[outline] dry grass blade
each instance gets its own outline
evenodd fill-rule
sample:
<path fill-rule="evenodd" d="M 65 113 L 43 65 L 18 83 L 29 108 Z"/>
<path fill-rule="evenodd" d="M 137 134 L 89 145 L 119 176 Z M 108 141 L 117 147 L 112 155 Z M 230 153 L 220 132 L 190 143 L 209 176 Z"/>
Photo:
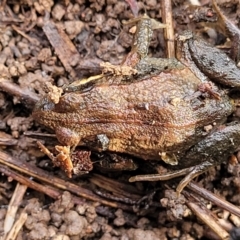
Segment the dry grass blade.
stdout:
<path fill-rule="evenodd" d="M 78 52 L 76 48 L 66 33 L 65 33 L 63 29 L 57 28 L 57 27 L 53 22 L 49 20 L 45 20 L 44 27 L 43 25 L 43 30 L 58 56 L 66 70 L 72 74 L 76 74 L 73 68 L 71 67 L 75 64 L 73 63 L 77 64 L 80 59 L 80 55 Z"/>
<path fill-rule="evenodd" d="M 172 15 L 172 1 L 170 0 L 163 0 L 162 3 L 162 9 L 161 7 L 162 13 L 162 22 L 166 24 L 166 28 L 164 30 L 164 35 L 167 45 L 166 44 L 167 53 L 167 57 L 170 58 L 174 58 L 175 56 L 174 36 L 174 31 Z"/>
<path fill-rule="evenodd" d="M 19 217 L 19 218 L 15 223 L 8 235 L 5 240 L 12 240 L 16 239 L 19 232 L 22 227 L 27 219 L 27 215 L 28 217 L 27 213 L 23 212 L 22 212 Z"/>
<path fill-rule="evenodd" d="M 240 217 L 240 209 L 234 205 L 218 196 L 210 192 L 205 189 L 200 187 L 192 182 L 190 182 L 187 186 L 187 188 L 191 190 L 205 199 L 210 201 L 214 203 L 216 205 L 223 209 L 224 209 L 237 216 Z"/>
<path fill-rule="evenodd" d="M 124 210 L 131 211 L 132 209 L 131 207 L 115 202 L 108 201 L 103 199 L 99 197 L 91 191 L 87 189 L 81 187 L 68 181 L 65 181 L 59 178 L 53 176 L 38 168 L 22 162 L 18 160 L 3 152 L 0 152 L 0 163 L 1 163 L 14 169 L 20 171 L 20 172 L 33 177 L 57 188 L 68 191 L 86 199 L 97 202 L 101 203 L 101 204 L 116 208 L 120 208 Z"/>
<path fill-rule="evenodd" d="M 122 195 L 126 197 L 135 199 L 139 200 L 142 196 L 143 192 L 142 194 L 140 191 L 137 192 L 136 188 L 129 184 L 126 184 L 100 175 L 96 174 L 95 174 L 91 177 L 90 181 L 101 188 L 114 193 Z"/>
<path fill-rule="evenodd" d="M 22 184 L 18 183 L 16 187 L 13 195 L 9 204 L 7 212 L 4 223 L 4 234 L 7 234 L 11 229 L 15 220 L 17 209 L 18 211 L 19 206 L 21 203 L 24 195 L 27 189 L 27 186 Z"/>
<path fill-rule="evenodd" d="M 186 202 L 187 205 L 196 216 L 200 219 L 210 228 L 218 235 L 220 239 L 229 239 L 229 235 L 216 221 L 209 213 L 208 209 L 201 205 L 201 207 L 197 204 L 193 202 L 187 201 L 189 202 Z"/>
<path fill-rule="evenodd" d="M 32 108 L 36 103 L 38 100 L 39 102 L 39 96 L 35 93 L 26 88 L 22 88 L 18 85 L 14 83 L 13 83 L 9 80 L 4 78 L 0 78 L 0 89 L 5 92 L 13 96 L 15 96 L 21 99 L 21 103 L 22 101 L 28 108 Z"/>

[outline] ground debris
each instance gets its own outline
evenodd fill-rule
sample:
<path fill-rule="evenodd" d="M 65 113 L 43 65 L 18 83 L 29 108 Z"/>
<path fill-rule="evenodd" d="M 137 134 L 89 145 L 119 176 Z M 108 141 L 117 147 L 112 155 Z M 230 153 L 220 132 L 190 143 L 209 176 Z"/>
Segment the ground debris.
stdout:
<path fill-rule="evenodd" d="M 44 23 L 43 30 L 54 49 L 57 55 L 61 61 L 67 71 L 74 76 L 75 72 L 73 68 L 78 62 L 80 60 L 80 56 L 77 50 L 71 41 L 62 28 L 58 27 L 50 20 L 46 20 Z"/>
<path fill-rule="evenodd" d="M 107 62 L 103 62 L 99 65 L 103 68 L 102 71 L 104 73 L 110 73 L 114 75 L 115 76 L 130 76 L 136 74 L 137 74 L 137 70 L 133 68 L 130 66 L 121 65 L 121 66 L 112 65 L 111 63 Z"/>
<path fill-rule="evenodd" d="M 103 173 L 102 177 L 96 174 L 78 177 L 70 182 L 56 176 L 60 174 L 42 154 L 35 143 L 39 139 L 50 148 L 56 140 L 53 135 L 47 135 L 46 130 L 33 123 L 31 116 L 32 108 L 42 95 L 46 94 L 46 86 L 58 86 L 50 89 L 50 96 L 56 104 L 61 96 L 61 88 L 79 79 L 103 73 L 107 74 L 133 76 L 137 71 L 128 66 L 119 66 L 125 58 L 132 44 L 133 35 L 129 26 L 121 24 L 123 20 L 128 20 L 145 12 L 152 18 L 162 21 L 161 1 L 108 0 L 90 1 L 83 0 L 69 1 L 38 0 L 34 1 L 25 0 L 0 2 L 0 112 L 0 172 L 0 240 L 4 229 L 4 221 L 7 214 L 7 209 L 18 181 L 28 184 L 28 188 L 18 209 L 15 220 L 22 219 L 21 214 L 26 213 L 27 217 L 16 239 L 51 239 L 55 240 L 84 239 L 186 239 L 190 240 L 216 236 L 194 217 L 186 203 L 186 197 L 177 198 L 170 189 L 164 192 L 162 184 L 150 201 L 151 190 L 157 187 L 153 184 L 137 183 L 131 186 L 126 180 L 132 174 L 124 172 Z M 189 1 L 174 0 L 173 11 L 175 34 L 186 29 L 195 30 L 197 35 L 203 37 L 213 44 L 218 44 L 224 42 L 223 36 L 219 35 L 216 31 L 196 22 L 200 19 L 215 21 L 215 16 L 208 1 L 203 1 L 206 7 L 189 7 Z M 236 209 L 240 206 L 240 152 L 235 159 L 224 166 L 220 166 L 203 177 L 199 177 L 199 182 L 207 189 L 234 203 Z M 165 56 L 165 43 L 162 30 L 158 30 L 153 33 L 153 37 L 150 44 L 149 55 L 156 58 Z M 221 1 L 217 2 L 227 16 L 237 24 L 239 20 L 240 10 L 239 1 Z M 211 214 L 216 214 L 228 231 L 234 226 L 239 228 L 239 216 L 228 214 L 226 218 L 221 217 L 222 211 L 219 206 L 215 205 L 210 208 Z M 76 152 L 76 165 L 87 172 L 99 163 L 90 161 L 89 152 L 82 154 L 84 161 L 78 162 L 78 157 L 81 153 Z M 37 136 L 26 136 L 26 131 L 35 132 Z M 44 183 L 33 174 L 49 179 Z M 234 118 L 239 119 L 240 113 L 239 106 Z M 237 230 L 232 229 L 232 236 L 238 234 Z M 41 167 L 51 171 L 36 171 Z M 14 163 L 20 164 L 12 170 Z M 10 153 L 7 156 L 3 151 Z M 91 154 L 95 161 L 96 156 Z M 229 47 L 225 45 L 228 52 Z"/>

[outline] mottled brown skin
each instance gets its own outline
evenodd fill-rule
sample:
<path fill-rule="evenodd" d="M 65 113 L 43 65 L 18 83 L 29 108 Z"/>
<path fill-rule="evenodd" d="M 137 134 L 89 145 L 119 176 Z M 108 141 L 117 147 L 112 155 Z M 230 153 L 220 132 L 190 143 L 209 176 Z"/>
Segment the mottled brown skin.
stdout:
<path fill-rule="evenodd" d="M 108 150 L 118 152 L 127 153 L 145 159 L 160 160 L 160 152 L 168 152 L 177 156 L 182 157 L 189 148 L 205 137 L 204 125 L 205 126 L 214 122 L 218 123 L 222 121 L 232 112 L 234 108 L 228 97 L 221 91 L 222 96 L 220 100 L 209 98 L 202 100 L 191 96 L 196 92 L 201 81 L 187 68 L 184 68 L 161 73 L 156 76 L 152 76 L 142 81 L 138 81 L 130 84 L 106 86 L 97 86 L 90 91 L 85 93 L 74 92 L 65 94 L 60 98 L 60 102 L 57 104 L 39 102 L 33 114 L 34 118 L 44 125 L 56 131 L 58 140 L 64 145 L 69 145 L 69 140 L 65 129 L 69 129 L 70 139 L 73 133 L 79 137 L 80 145 L 91 142 L 97 142 L 97 134 L 104 134 L 109 138 Z M 49 110 L 41 110 L 41 107 L 49 106 Z M 187 165 L 194 165 L 189 161 Z M 189 98 L 192 100 L 184 100 Z"/>
<path fill-rule="evenodd" d="M 73 148 L 78 145 L 84 145 L 100 151 L 110 151 L 130 154 L 148 160 L 162 160 L 181 169 L 186 167 L 193 166 L 179 185 L 177 189 L 179 194 L 186 184 L 198 174 L 225 159 L 236 150 L 240 143 L 240 124 L 231 125 L 220 129 L 216 128 L 234 111 L 233 101 L 226 95 L 227 91 L 211 82 L 210 79 L 229 88 L 235 87 L 239 89 L 240 83 L 240 73 L 234 62 L 224 53 L 217 49 L 211 47 L 206 43 L 193 37 L 191 33 L 187 32 L 178 38 L 177 51 L 177 59 L 170 60 L 147 58 L 148 43 L 141 43 L 141 39 L 150 39 L 150 36 L 146 38 L 141 34 L 148 32 L 144 28 L 151 28 L 151 20 L 146 17 L 138 23 L 139 29 L 143 28 L 142 32 L 136 31 L 139 36 L 135 36 L 132 50 L 123 63 L 129 65 L 133 55 L 138 56 L 139 62 L 132 65 L 139 73 L 135 75 L 126 77 L 109 75 L 94 78 L 94 86 L 88 87 L 91 81 L 87 81 L 87 92 L 82 92 L 82 84 L 79 89 L 74 85 L 73 89 L 61 96 L 59 102 L 55 105 L 47 95 L 36 105 L 33 116 L 38 122 L 54 130 L 60 143 Z M 204 130 L 206 125 L 212 125 L 213 130 L 208 132 Z M 207 89 L 208 92 L 201 92 L 200 89 Z M 135 182 L 137 178 L 130 180 Z M 100 84 L 95 83 L 96 79 Z"/>

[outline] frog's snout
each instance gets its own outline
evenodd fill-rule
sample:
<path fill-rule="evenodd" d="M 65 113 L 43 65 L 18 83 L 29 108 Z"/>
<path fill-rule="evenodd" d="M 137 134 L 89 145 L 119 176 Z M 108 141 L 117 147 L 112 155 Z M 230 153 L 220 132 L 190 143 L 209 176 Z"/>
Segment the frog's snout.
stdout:
<path fill-rule="evenodd" d="M 34 112 L 43 111 L 50 111 L 54 109 L 55 105 L 53 101 L 51 101 L 48 97 L 44 97 L 39 101 L 37 102 L 34 108 Z"/>
<path fill-rule="evenodd" d="M 44 123 L 44 120 L 48 112 L 54 109 L 55 105 L 48 97 L 44 97 L 39 101 L 37 102 L 32 113 L 32 117 L 38 122 L 40 123 Z"/>

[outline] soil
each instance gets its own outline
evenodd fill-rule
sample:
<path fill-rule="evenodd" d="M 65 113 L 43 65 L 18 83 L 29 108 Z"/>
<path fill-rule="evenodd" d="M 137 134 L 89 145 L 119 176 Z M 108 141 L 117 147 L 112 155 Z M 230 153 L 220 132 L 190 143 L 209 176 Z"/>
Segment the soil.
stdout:
<path fill-rule="evenodd" d="M 43 170 L 54 183 L 52 187 L 33 176 L 30 178 L 20 168 L 11 174 L 1 161 L 0 170 L 0 239 L 8 239 L 4 233 L 14 220 L 24 219 L 18 230 L 14 239 L 35 239 L 72 240 L 79 239 L 124 240 L 131 239 L 135 240 L 174 239 L 188 240 L 195 239 L 220 239 L 213 231 L 199 219 L 187 203 L 191 200 L 209 211 L 209 215 L 214 216 L 223 229 L 229 232 L 235 227 L 233 239 L 237 239 L 240 218 L 221 208 L 203 198 L 190 197 L 187 193 L 177 197 L 174 190 L 180 179 L 159 183 L 143 183 L 129 184 L 127 180 L 135 172 L 108 172 L 103 164 L 93 165 L 94 170 L 77 178 L 70 180 L 57 168 L 53 166 L 50 159 L 40 151 L 36 142 L 40 138 L 51 151 L 57 142 L 55 136 L 34 121 L 31 116 L 32 109 L 37 100 L 46 93 L 48 84 L 61 87 L 84 77 L 100 74 L 102 61 L 111 63 L 110 67 L 120 64 L 131 48 L 133 36 L 131 26 L 122 23 L 133 18 L 133 12 L 137 11 L 133 0 L 124 1 L 110 0 L 80 0 L 74 1 L 64 0 L 60 1 L 44 0 L 0 1 L 0 90 L 0 140 L 1 152 L 6 153 L 5 159 L 12 157 L 20 163 L 26 163 L 27 171 L 32 166 Z M 212 169 L 197 178 L 198 185 L 240 207 L 240 151 L 228 161 Z M 221 45 L 227 48 L 226 37 L 221 33 L 205 24 L 195 23 L 191 20 L 190 1 L 172 0 L 175 34 L 189 28 L 214 45 Z M 221 1 L 216 2 L 228 18 L 240 28 L 240 4 L 238 0 Z M 155 30 L 150 44 L 149 55 L 155 57 L 166 57 L 163 30 Z M 139 14 L 147 13 L 150 17 L 161 21 L 161 1 L 152 0 L 138 2 Z M 92 153 L 93 160 L 100 162 L 104 159 L 113 159 L 117 156 Z M 7 210 L 10 203 L 12 209 L 16 208 L 16 215 L 6 223 Z M 83 192 L 74 191 L 66 184 L 69 182 L 77 184 Z M 62 188 L 57 185 L 54 177 L 64 179 Z M 208 7 L 212 3 L 208 0 L 202 0 L 200 5 Z M 233 117 L 239 120 L 240 112 L 238 107 Z M 19 198 L 18 202 L 11 202 L 15 193 Z M 23 184 L 21 176 L 30 181 Z M 126 156 L 118 156 L 125 161 Z M 30 182 L 36 182 L 34 186 Z"/>

